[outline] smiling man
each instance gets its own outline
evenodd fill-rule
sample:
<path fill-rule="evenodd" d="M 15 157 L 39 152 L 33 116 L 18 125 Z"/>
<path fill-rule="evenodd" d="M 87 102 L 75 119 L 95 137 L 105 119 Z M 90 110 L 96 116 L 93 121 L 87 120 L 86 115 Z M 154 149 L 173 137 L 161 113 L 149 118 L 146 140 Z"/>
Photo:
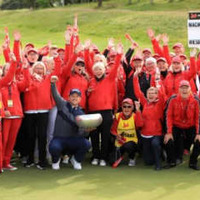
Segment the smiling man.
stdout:
<path fill-rule="evenodd" d="M 81 93 L 79 89 L 71 89 L 69 95 L 69 100 L 67 101 L 65 100 L 58 94 L 55 83 L 57 82 L 58 78 L 57 76 L 51 76 L 51 89 L 58 111 L 55 125 L 54 134 L 53 138 L 49 146 L 49 151 L 52 157 L 52 169 L 56 170 L 60 170 L 60 157 L 63 151 L 68 154 L 72 155 L 71 160 L 72 166 L 73 164 L 74 169 L 78 170 L 82 169 L 81 163 L 86 153 L 90 149 L 90 144 L 88 140 L 83 137 L 84 131 L 79 129 L 76 123 L 76 117 L 79 115 L 83 115 L 84 113 L 79 106 L 81 99 Z"/>

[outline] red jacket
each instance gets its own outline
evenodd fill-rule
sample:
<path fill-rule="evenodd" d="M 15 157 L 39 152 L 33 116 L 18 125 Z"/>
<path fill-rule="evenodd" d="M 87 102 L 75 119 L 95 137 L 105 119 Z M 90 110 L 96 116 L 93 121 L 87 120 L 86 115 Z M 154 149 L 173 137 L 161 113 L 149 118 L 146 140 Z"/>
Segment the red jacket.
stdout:
<path fill-rule="evenodd" d="M 88 94 L 88 107 L 89 111 L 106 110 L 112 110 L 114 105 L 116 94 L 116 82 L 117 70 L 120 64 L 121 59 L 122 55 L 118 54 L 116 57 L 115 64 L 112 68 L 109 74 L 105 76 L 106 77 L 101 80 L 96 80 L 96 78 L 92 78 L 89 84 L 89 88 L 90 86 L 93 90 Z"/>
<path fill-rule="evenodd" d="M 196 72 L 196 64 L 195 59 L 196 58 L 192 57 L 190 59 L 191 66 L 190 64 L 190 69 L 189 71 L 185 71 L 177 73 L 175 73 L 169 72 L 163 83 L 165 87 L 166 95 L 169 97 L 174 94 L 176 94 L 178 93 L 179 85 L 182 79 L 183 80 L 187 80 L 189 81 L 195 76 Z"/>
<path fill-rule="evenodd" d="M 68 100 L 69 98 L 69 93 L 71 89 L 76 88 L 80 90 L 81 92 L 81 100 L 80 105 L 84 110 L 86 107 L 86 92 L 88 88 L 88 82 L 86 78 L 82 75 L 80 75 L 76 73 L 72 74 L 71 74 L 67 82 L 66 83 L 63 91 L 62 96 L 65 100 Z"/>
<path fill-rule="evenodd" d="M 191 127 L 195 127 L 196 128 L 196 132 L 198 135 L 199 131 L 199 103 L 197 99 L 196 100 L 192 94 L 191 94 L 187 100 L 182 99 L 180 95 L 178 95 L 171 99 L 168 106 L 167 113 L 167 133 L 172 133 L 172 130 L 173 126 L 180 127 L 178 128 L 186 129 Z"/>
<path fill-rule="evenodd" d="M 3 103 L 4 105 L 4 109 L 10 111 L 11 116 L 18 116 L 23 117 L 23 112 L 20 97 L 20 92 L 26 91 L 25 90 L 27 86 L 28 88 L 28 76 L 27 78 L 28 69 L 26 69 L 24 75 L 25 75 L 23 81 L 13 81 L 6 86 L 1 89 Z M 12 104 L 10 107 L 9 102 L 10 100 Z"/>
<path fill-rule="evenodd" d="M 138 79 L 137 77 L 134 77 L 133 81 L 135 94 L 136 96 L 140 101 L 143 107 L 142 116 L 144 124 L 141 131 L 141 134 L 147 136 L 157 136 L 162 135 L 162 123 L 164 111 L 164 106 L 165 102 L 164 95 L 160 92 L 159 91 L 159 96 L 157 101 L 155 102 L 148 102 L 144 95 L 141 91 L 139 86 Z"/>
<path fill-rule="evenodd" d="M 54 58 L 55 64 L 55 69 L 53 73 L 47 76 L 44 76 L 43 80 L 41 81 L 36 80 L 33 76 L 29 77 L 29 87 L 25 90 L 24 95 L 24 109 L 25 113 L 27 111 L 47 110 L 50 110 L 52 107 L 52 100 L 50 86 L 50 77 L 53 75 L 58 75 L 60 74 L 60 70 L 61 62 L 59 58 Z"/>

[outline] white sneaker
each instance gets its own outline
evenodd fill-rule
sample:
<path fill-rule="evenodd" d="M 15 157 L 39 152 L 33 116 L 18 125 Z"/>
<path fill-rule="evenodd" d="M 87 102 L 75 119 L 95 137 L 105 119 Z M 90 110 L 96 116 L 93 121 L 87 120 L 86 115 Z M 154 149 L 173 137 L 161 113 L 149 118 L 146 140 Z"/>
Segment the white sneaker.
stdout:
<path fill-rule="evenodd" d="M 99 161 L 99 159 L 94 158 L 91 162 L 92 165 L 98 165 Z"/>
<path fill-rule="evenodd" d="M 67 155 L 66 154 L 63 158 L 62 163 L 67 164 L 69 163 L 69 156 Z"/>
<path fill-rule="evenodd" d="M 55 170 L 59 170 L 60 168 L 60 158 L 57 163 L 52 163 L 52 169 Z"/>
<path fill-rule="evenodd" d="M 134 159 L 130 159 L 128 165 L 129 166 L 131 167 L 136 165 L 136 160 Z"/>
<path fill-rule="evenodd" d="M 102 166 L 106 166 L 106 161 L 104 160 L 100 160 L 100 161 L 99 165 Z"/>
<path fill-rule="evenodd" d="M 74 169 L 77 170 L 81 170 L 82 168 L 81 163 L 77 162 L 75 158 L 74 157 L 73 155 L 70 160 L 71 164 L 72 164 Z"/>

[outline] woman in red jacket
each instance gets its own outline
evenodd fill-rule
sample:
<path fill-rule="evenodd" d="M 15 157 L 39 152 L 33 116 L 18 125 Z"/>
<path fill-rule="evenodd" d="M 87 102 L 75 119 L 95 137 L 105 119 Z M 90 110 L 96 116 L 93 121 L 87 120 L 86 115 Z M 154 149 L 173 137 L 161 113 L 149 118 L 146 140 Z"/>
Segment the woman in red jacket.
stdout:
<path fill-rule="evenodd" d="M 8 72 L 5 76 L 0 79 L 0 89 L 5 86 L 11 81 L 12 81 L 13 78 L 15 73 L 16 67 L 17 66 L 16 59 L 13 53 L 12 55 L 11 53 L 10 58 L 11 56 L 11 61 L 10 68 Z M 0 173 L 2 172 L 3 158 L 3 154 L 2 137 L 2 126 L 1 122 L 2 118 L 4 115 L 4 107 L 3 105 L 1 91 L 0 94 Z"/>
<path fill-rule="evenodd" d="M 66 83 L 63 89 L 62 96 L 65 100 L 68 100 L 69 98 L 69 93 L 71 89 L 76 88 L 80 90 L 82 95 L 82 99 L 81 100 L 80 105 L 85 111 L 86 107 L 86 94 L 88 87 L 89 78 L 86 71 L 85 70 L 85 63 L 83 59 L 79 58 L 75 61 L 75 63 L 72 70 L 71 69 L 68 69 L 68 73 L 65 73 L 65 70 L 63 70 L 62 77 L 66 77 L 64 78 L 67 79 Z M 66 66 L 68 67 L 70 68 L 70 66 Z"/>
<path fill-rule="evenodd" d="M 47 76 L 46 73 L 46 68 L 43 62 L 36 62 L 32 68 L 32 75 L 29 80 L 29 86 L 26 90 L 24 94 L 24 110 L 26 123 L 26 128 L 28 136 L 27 147 L 28 145 L 28 159 L 26 167 L 30 167 L 34 165 L 34 153 L 36 137 L 38 139 L 39 157 L 39 162 L 36 166 L 40 169 L 44 169 L 46 165 L 46 147 L 47 137 L 46 133 L 48 118 L 48 113 L 52 106 L 52 99 L 50 93 L 50 78 L 51 74 Z M 59 75 L 61 63 L 60 59 L 57 57 L 54 58 L 55 64 L 55 68 L 53 74 Z"/>
<path fill-rule="evenodd" d="M 186 80 L 190 81 L 191 79 L 195 77 L 196 73 L 196 62 L 195 60 L 196 50 L 194 50 L 190 52 L 190 67 L 189 71 L 184 71 L 184 67 L 182 64 L 181 58 L 178 56 L 173 57 L 172 60 L 172 64 L 169 70 L 168 74 L 163 83 L 165 87 L 166 94 L 168 98 L 172 95 L 175 94 L 177 94 L 179 89 L 179 85 L 181 81 L 182 80 Z"/>
<path fill-rule="evenodd" d="M 146 164 L 149 165 L 155 164 L 155 170 L 159 170 L 161 169 L 160 158 L 161 153 L 162 135 L 162 123 L 164 107 L 164 98 L 160 91 L 158 91 L 158 89 L 154 87 L 150 87 L 147 91 L 147 99 L 141 91 L 138 81 L 138 72 L 136 71 L 134 75 L 133 83 L 136 96 L 140 102 L 143 107 L 142 114 L 142 116 L 144 124 L 141 130 L 143 153 L 143 157 Z"/>
<path fill-rule="evenodd" d="M 88 93 L 88 109 L 90 113 L 100 113 L 103 118 L 103 122 L 96 130 L 91 132 L 91 139 L 92 145 L 93 159 L 91 164 L 96 165 L 100 164 L 100 166 L 106 166 L 106 162 L 108 158 L 110 139 L 110 130 L 112 123 L 113 115 L 112 117 L 113 103 L 115 99 L 116 91 L 116 81 L 115 81 L 117 74 L 117 70 L 120 64 L 121 59 L 122 55 L 122 46 L 120 43 L 117 48 L 117 55 L 115 60 L 115 64 L 108 75 L 105 74 L 106 72 L 105 66 L 103 62 L 99 62 L 95 63 L 92 69 L 93 70 L 94 78 L 92 78 L 89 84 Z M 101 134 L 101 149 L 100 146 L 100 132 Z"/>
<path fill-rule="evenodd" d="M 4 104 L 5 116 L 3 120 L 3 169 L 8 170 L 16 170 L 17 168 L 11 165 L 10 162 L 17 135 L 20 127 L 23 115 L 22 107 L 20 99 L 20 93 L 24 91 L 28 85 L 28 74 L 27 76 L 28 70 L 27 65 L 24 65 L 24 80 L 22 81 L 18 81 L 14 80 L 1 89 L 3 104 Z M 10 63 L 7 63 L 4 68 L 3 72 L 3 76 L 6 76 L 10 67 Z"/>
<path fill-rule="evenodd" d="M 191 92 L 191 88 L 189 82 L 185 80 L 182 80 L 179 85 L 179 91 L 178 95 L 174 95 L 170 100 L 167 110 L 167 134 L 165 135 L 164 142 L 166 146 L 168 157 L 168 166 L 169 168 L 177 165 L 178 164 L 182 163 L 184 146 L 184 134 L 186 134 L 190 137 L 187 138 L 191 144 L 194 143 L 194 147 L 190 159 L 189 167 L 196 170 L 199 170 L 197 163 L 197 158 L 200 153 L 200 146 L 199 123 L 199 99 L 193 96 Z"/>

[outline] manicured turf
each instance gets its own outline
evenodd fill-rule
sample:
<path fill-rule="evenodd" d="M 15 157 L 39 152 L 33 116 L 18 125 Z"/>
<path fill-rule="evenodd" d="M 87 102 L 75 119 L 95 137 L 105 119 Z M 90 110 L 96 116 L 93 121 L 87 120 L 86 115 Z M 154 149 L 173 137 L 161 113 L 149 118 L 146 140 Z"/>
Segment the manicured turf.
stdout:
<path fill-rule="evenodd" d="M 18 164 L 20 170 L 12 172 L 7 171 L 0 176 L 0 199 L 3 200 L 46 200 L 64 200 L 68 199 L 81 200 L 100 200 L 104 199 L 125 200 L 133 199 L 144 200 L 177 200 L 179 199 L 184 200 L 188 199 L 195 200 L 199 199 L 200 193 L 200 172 L 195 171 L 188 168 L 188 157 L 186 157 L 184 163 L 177 167 L 169 170 L 154 171 L 152 167 L 148 167 L 144 166 L 141 159 L 137 159 L 137 167 L 128 167 L 125 162 L 116 169 L 112 169 L 111 167 L 107 167 L 91 166 L 88 159 L 84 162 L 82 171 L 77 171 L 73 170 L 70 164 L 62 167 L 60 171 L 54 171 L 49 168 L 47 170 L 43 171 L 33 168 L 27 169 Z"/>

